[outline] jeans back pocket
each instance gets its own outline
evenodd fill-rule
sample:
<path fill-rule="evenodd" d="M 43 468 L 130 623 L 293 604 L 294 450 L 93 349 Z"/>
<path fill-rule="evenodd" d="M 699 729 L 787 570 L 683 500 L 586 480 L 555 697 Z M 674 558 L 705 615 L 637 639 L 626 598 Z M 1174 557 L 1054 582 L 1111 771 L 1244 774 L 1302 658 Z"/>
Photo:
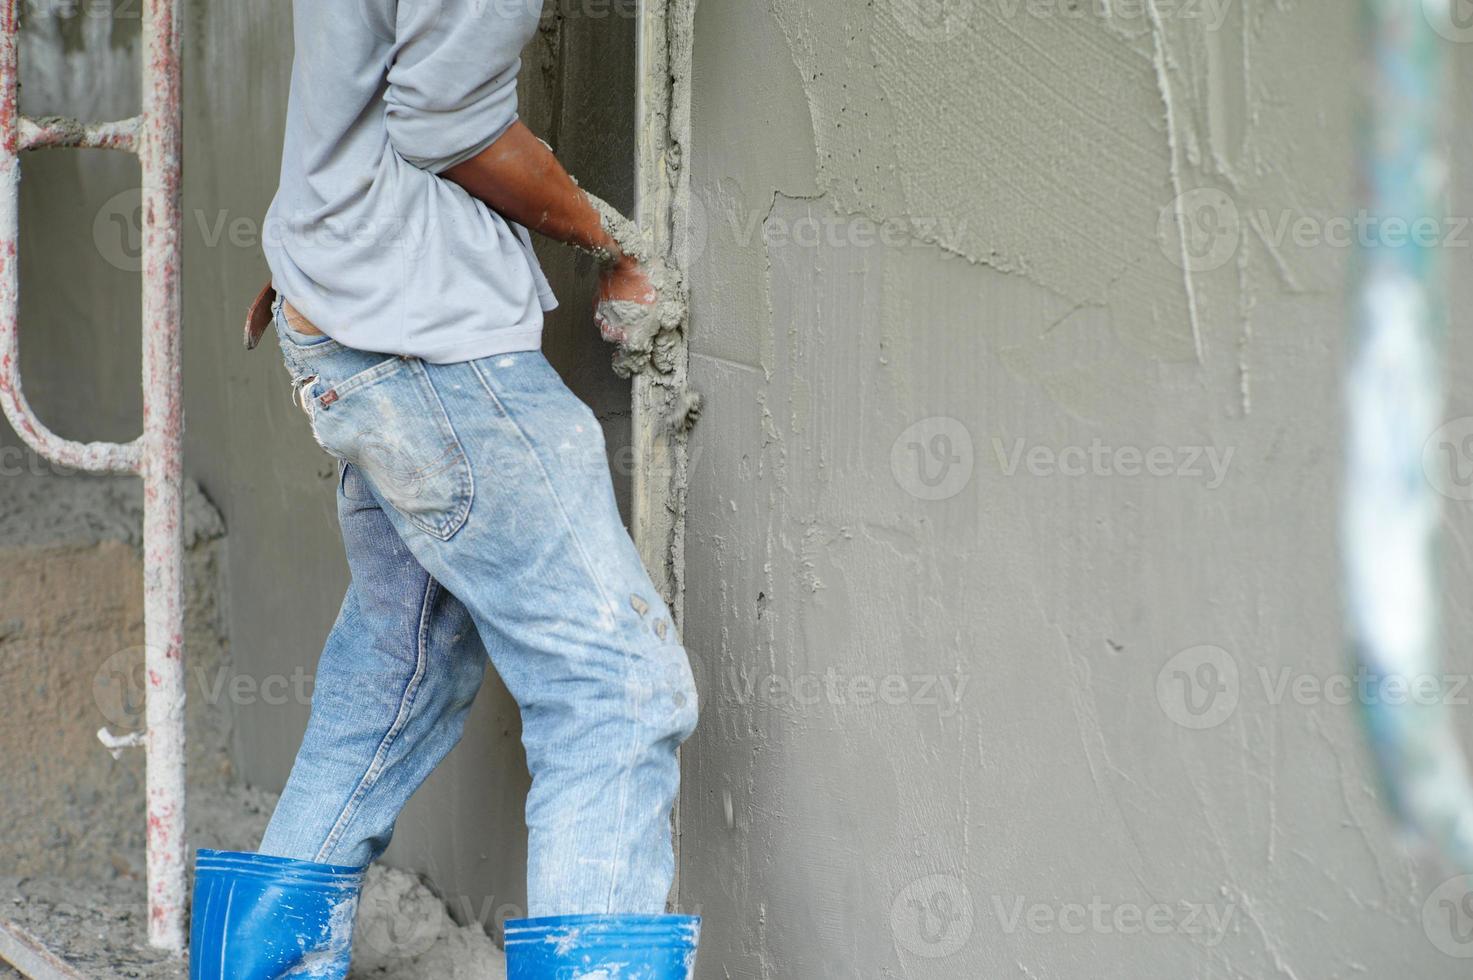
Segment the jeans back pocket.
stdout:
<path fill-rule="evenodd" d="M 309 390 L 311 422 L 318 442 L 329 452 L 358 468 L 382 499 L 419 528 L 442 540 L 449 540 L 467 520 L 473 499 L 473 481 L 470 465 L 423 363 L 413 358 L 391 357 L 336 383 L 323 372 Z"/>

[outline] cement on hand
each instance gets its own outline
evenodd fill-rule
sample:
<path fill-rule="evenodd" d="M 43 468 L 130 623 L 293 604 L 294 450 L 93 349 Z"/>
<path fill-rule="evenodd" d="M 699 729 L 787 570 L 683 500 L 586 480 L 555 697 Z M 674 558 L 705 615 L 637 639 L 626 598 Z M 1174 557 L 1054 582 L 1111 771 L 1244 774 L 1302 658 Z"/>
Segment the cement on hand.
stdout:
<path fill-rule="evenodd" d="M 621 336 L 613 367 L 616 374 L 625 378 L 651 369 L 664 375 L 672 371 L 676 337 L 686 319 L 687 307 L 679 274 L 661 260 L 652 256 L 647 240 L 636 224 L 594 194 L 587 194 L 589 201 L 599 213 L 603 227 L 623 252 L 645 265 L 657 293 L 656 301 L 650 305 L 628 300 L 603 300 L 596 306 L 596 318 L 614 327 Z M 612 262 L 613 256 L 606 251 L 600 250 L 593 253 L 603 265 Z"/>

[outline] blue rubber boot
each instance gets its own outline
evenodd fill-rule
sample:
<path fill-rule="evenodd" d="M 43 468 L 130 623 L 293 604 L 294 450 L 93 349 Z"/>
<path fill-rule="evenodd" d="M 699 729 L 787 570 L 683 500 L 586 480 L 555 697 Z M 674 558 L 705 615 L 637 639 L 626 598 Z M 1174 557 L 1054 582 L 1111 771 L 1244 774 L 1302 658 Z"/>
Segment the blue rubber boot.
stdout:
<path fill-rule="evenodd" d="M 693 980 L 701 921 L 699 916 L 655 915 L 572 915 L 507 921 L 504 930 L 509 980 L 676 980 Z"/>
<path fill-rule="evenodd" d="M 288 977 L 342 980 L 348 972 L 354 923 L 365 869 L 320 864 L 251 853 L 200 850 L 197 854 L 191 933 L 190 980 L 277 980 Z"/>

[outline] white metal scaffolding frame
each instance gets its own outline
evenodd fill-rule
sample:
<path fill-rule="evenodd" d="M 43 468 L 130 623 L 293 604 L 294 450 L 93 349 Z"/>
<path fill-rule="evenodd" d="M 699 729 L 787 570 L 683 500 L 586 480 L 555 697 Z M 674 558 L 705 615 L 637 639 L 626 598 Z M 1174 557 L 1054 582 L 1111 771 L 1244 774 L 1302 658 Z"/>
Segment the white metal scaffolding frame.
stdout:
<path fill-rule="evenodd" d="M 182 623 L 182 412 L 180 386 L 181 162 L 181 72 L 178 0 L 143 0 L 142 113 L 135 118 L 92 125 L 58 117 L 26 118 L 19 111 L 19 40 L 21 0 L 0 0 L 0 245 L 0 406 L 19 436 L 42 457 L 68 467 L 89 472 L 134 474 L 142 477 L 144 492 L 143 541 L 144 574 L 146 727 L 140 738 L 115 739 L 104 730 L 98 734 L 110 747 L 143 743 L 146 749 L 148 936 L 150 945 L 182 955 L 186 945 L 184 686 Z M 137 153 L 141 163 L 143 435 L 129 443 L 80 443 L 58 437 L 37 419 L 21 389 L 18 341 L 20 154 L 45 147 L 99 148 Z M 13 929 L 0 938 L 0 955 L 25 939 Z"/>

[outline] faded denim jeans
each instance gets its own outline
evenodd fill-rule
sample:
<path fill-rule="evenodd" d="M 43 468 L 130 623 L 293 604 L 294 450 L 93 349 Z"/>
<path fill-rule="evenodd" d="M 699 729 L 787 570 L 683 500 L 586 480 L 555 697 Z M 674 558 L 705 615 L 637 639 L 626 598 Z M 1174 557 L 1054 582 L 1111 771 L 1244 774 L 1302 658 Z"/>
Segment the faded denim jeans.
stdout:
<path fill-rule="evenodd" d="M 447 365 L 365 352 L 291 330 L 278 310 L 275 322 L 288 371 L 318 443 L 339 461 L 338 514 L 352 581 L 320 658 L 307 733 L 261 847 L 262 853 L 327 864 L 363 866 L 383 853 L 406 801 L 461 737 L 466 713 L 482 682 L 487 656 L 520 706 L 525 751 L 533 782 L 527 802 L 529 915 L 663 913 L 673 876 L 670 817 L 679 779 L 676 750 L 696 724 L 697 698 L 688 658 L 616 509 L 600 424 L 538 352 L 513 353 Z"/>

